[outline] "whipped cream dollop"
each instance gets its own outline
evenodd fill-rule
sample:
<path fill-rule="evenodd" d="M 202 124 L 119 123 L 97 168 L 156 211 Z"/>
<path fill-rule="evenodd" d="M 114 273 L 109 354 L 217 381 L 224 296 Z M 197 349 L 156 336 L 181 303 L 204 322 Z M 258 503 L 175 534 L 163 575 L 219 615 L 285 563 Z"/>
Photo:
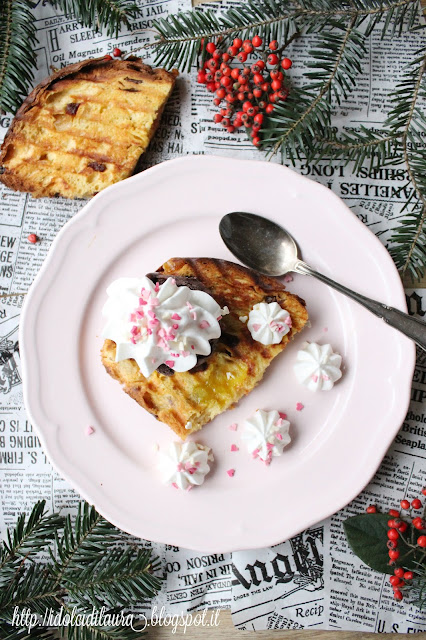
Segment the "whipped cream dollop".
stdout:
<path fill-rule="evenodd" d="M 322 390 L 326 391 L 332 389 L 335 382 L 339 380 L 342 376 L 341 368 L 342 358 L 338 353 L 334 353 L 330 344 L 320 345 L 316 343 L 310 343 L 306 342 L 298 352 L 296 361 L 294 365 L 294 371 L 298 382 L 305 385 L 309 390 L 314 391 Z"/>
<path fill-rule="evenodd" d="M 290 314 L 276 302 L 267 303 L 262 302 L 255 305 L 250 312 L 247 325 L 253 339 L 265 345 L 277 344 L 281 342 L 283 337 L 291 330 L 292 322 Z"/>
<path fill-rule="evenodd" d="M 116 342 L 116 362 L 130 358 L 136 361 L 143 375 L 147 377 L 163 363 L 177 372 L 189 371 L 197 364 L 197 354 L 206 356 L 211 353 L 210 341 L 221 336 L 220 322 L 222 309 L 208 293 L 183 286 L 177 286 L 176 282 L 171 276 L 162 284 L 154 283 L 147 277 L 139 278 L 121 278 L 113 282 L 107 289 L 108 299 L 103 308 L 102 312 L 107 321 L 102 334 L 103 338 Z"/>
<path fill-rule="evenodd" d="M 164 483 L 183 490 L 189 490 L 196 486 L 203 484 L 205 477 L 210 470 L 208 462 L 214 460 L 213 455 L 209 447 L 191 441 L 187 442 L 172 442 L 166 452 L 159 452 L 158 467 Z"/>
<path fill-rule="evenodd" d="M 258 409 L 253 416 L 245 421 L 242 437 L 250 454 L 255 458 L 259 458 L 263 462 L 269 465 L 274 457 L 281 455 L 285 446 L 289 444 L 291 440 L 289 433 L 290 422 L 285 419 L 285 414 L 280 414 L 277 410 L 267 411 Z"/>

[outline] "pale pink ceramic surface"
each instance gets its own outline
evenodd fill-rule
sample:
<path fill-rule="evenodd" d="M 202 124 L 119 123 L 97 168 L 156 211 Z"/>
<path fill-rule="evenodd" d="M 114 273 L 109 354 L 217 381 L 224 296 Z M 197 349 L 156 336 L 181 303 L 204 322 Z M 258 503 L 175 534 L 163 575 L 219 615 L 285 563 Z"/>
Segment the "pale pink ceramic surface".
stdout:
<path fill-rule="evenodd" d="M 106 374 L 100 360 L 102 317 L 106 286 L 117 277 L 145 275 L 173 256 L 202 256 L 233 259 L 219 237 L 218 224 L 222 215 L 234 210 L 254 212 L 279 222 L 291 232 L 302 247 L 304 259 L 320 271 L 365 294 L 405 310 L 404 294 L 396 269 L 382 244 L 330 190 L 276 164 L 211 157 L 192 156 L 164 163 L 105 190 L 88 203 L 59 233 L 26 301 L 21 322 L 21 354 L 23 359 L 25 404 L 53 464 L 89 502 L 118 527 L 144 538 L 211 552 L 266 546 L 282 541 L 338 510 L 356 496 L 370 480 L 406 415 L 415 357 L 414 344 L 354 303 L 311 278 L 297 275 L 287 288 L 305 298 L 312 323 L 270 367 L 262 383 L 236 406 L 202 429 L 196 440 L 212 447 L 217 461 L 203 486 L 188 493 L 163 486 L 157 474 L 155 446 L 165 447 L 176 437 L 171 430 L 144 411 Z M 258 408 L 286 411 L 291 422 L 292 443 L 269 468 L 248 455 L 240 438 L 244 419 Z M 344 377 L 331 392 L 313 394 L 296 382 L 292 367 L 298 349 L 305 340 L 329 343 L 344 356 Z M 227 428 L 233 422 L 240 424 L 237 433 Z M 232 479 L 225 472 L 232 467 L 237 471 Z M 239 452 L 230 452 L 232 442 L 240 446 Z M 298 401 L 305 406 L 302 412 L 295 411 Z M 86 435 L 89 424 L 95 428 L 93 435 Z"/>

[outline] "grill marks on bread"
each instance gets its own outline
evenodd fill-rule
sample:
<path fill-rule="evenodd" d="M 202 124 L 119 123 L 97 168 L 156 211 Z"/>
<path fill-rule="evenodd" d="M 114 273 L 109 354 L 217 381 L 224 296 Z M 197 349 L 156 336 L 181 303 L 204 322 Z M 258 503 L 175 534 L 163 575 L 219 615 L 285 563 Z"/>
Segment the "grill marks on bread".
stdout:
<path fill-rule="evenodd" d="M 110 375 L 121 383 L 124 390 L 144 408 L 170 427 L 184 440 L 188 434 L 198 430 L 217 415 L 230 408 L 257 385 L 270 363 L 287 345 L 290 339 L 304 327 L 308 319 L 304 301 L 297 296 L 287 292 L 279 280 L 263 276 L 232 262 L 207 258 L 172 258 L 157 271 L 167 277 L 178 276 L 195 277 L 200 281 L 222 307 L 227 306 L 231 313 L 223 316 L 221 323 L 223 329 L 214 351 L 207 359 L 207 368 L 196 373 L 186 372 L 165 376 L 156 371 L 147 379 L 143 377 L 134 359 L 115 363 L 115 342 L 105 340 L 101 354 L 103 364 Z M 264 301 L 271 296 L 290 313 L 292 320 L 292 329 L 278 345 L 265 346 L 253 340 L 246 325 L 239 320 L 239 316 L 247 316 L 255 304 Z M 192 424 L 190 429 L 184 428 L 187 423 Z"/>
<path fill-rule="evenodd" d="M 36 197 L 61 195 L 67 197 L 89 197 L 109 185 L 131 175 L 141 154 L 145 151 L 157 128 L 162 112 L 175 83 L 177 72 L 170 73 L 162 69 L 152 69 L 133 56 L 125 60 L 113 60 L 95 59 L 71 65 L 57 72 L 36 87 L 16 114 L 1 149 L 0 164 L 3 168 L 2 182 L 13 189 L 30 192 Z"/>

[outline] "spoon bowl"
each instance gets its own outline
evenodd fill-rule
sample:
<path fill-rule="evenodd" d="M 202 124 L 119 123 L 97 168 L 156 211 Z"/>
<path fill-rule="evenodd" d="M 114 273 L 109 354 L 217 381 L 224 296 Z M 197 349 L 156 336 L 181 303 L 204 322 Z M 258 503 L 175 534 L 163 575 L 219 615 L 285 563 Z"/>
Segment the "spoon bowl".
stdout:
<path fill-rule="evenodd" d="M 317 271 L 298 258 L 298 249 L 295 241 L 287 231 L 277 224 L 261 216 L 244 212 L 232 212 L 222 218 L 219 225 L 220 234 L 226 246 L 243 264 L 256 271 L 269 276 L 281 276 L 291 271 L 306 275 L 310 275 L 359 303 L 384 321 L 410 338 L 426 351 L 426 327 L 425 323 L 404 313 L 399 310 L 369 298 L 346 287 Z"/>

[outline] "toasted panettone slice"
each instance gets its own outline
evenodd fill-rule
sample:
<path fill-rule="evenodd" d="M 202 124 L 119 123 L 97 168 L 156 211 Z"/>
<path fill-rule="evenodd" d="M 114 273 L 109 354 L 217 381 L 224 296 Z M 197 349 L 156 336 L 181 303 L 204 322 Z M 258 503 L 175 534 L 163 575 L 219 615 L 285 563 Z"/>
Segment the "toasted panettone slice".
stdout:
<path fill-rule="evenodd" d="M 62 196 L 70 198 L 83 198 L 91 196 L 108 186 L 131 175 L 141 154 L 145 151 L 158 126 L 162 112 L 174 86 L 177 72 L 170 73 L 162 69 L 153 69 L 134 56 L 122 60 L 92 59 L 70 65 L 56 72 L 37 86 L 26 99 L 13 120 L 0 151 L 0 179 L 7 186 L 16 190 L 29 192 L 36 197 Z"/>
<path fill-rule="evenodd" d="M 110 340 L 105 340 L 101 353 L 102 361 L 108 373 L 122 384 L 123 389 L 144 408 L 170 427 L 184 440 L 189 433 L 197 431 L 216 416 L 231 407 L 254 388 L 261 379 L 270 362 L 284 349 L 295 334 L 302 330 L 308 319 L 304 301 L 297 296 L 287 292 L 281 282 L 273 278 L 263 276 L 242 266 L 227 261 L 208 258 L 173 258 L 164 264 L 156 274 L 150 274 L 149 278 L 181 277 L 200 282 L 221 307 L 227 306 L 230 312 L 221 319 L 222 333 L 206 360 L 190 371 L 165 375 L 156 370 L 147 379 L 142 375 L 136 362 L 132 359 L 115 362 L 116 344 Z M 274 301 L 288 311 L 292 320 L 292 329 L 283 338 L 281 343 L 267 346 L 253 340 L 246 324 L 238 318 L 247 315 L 256 303 Z"/>

